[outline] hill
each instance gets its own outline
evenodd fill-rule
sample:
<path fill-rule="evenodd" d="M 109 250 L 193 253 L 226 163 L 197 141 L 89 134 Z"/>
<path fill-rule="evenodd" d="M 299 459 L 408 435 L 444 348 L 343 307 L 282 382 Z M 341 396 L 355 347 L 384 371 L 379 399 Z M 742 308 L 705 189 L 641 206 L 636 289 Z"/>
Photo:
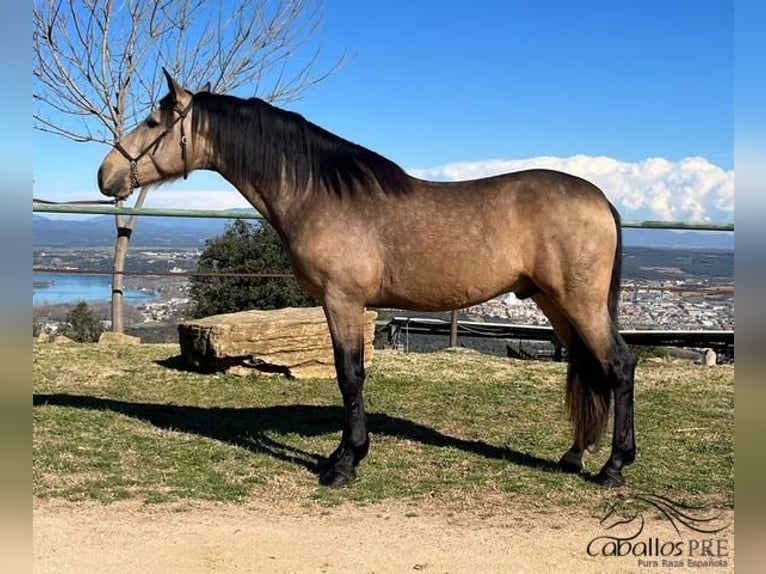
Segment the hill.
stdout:
<path fill-rule="evenodd" d="M 33 247 L 91 247 L 114 246 L 116 234 L 114 216 L 101 216 L 72 220 L 53 219 L 34 214 L 33 221 Z M 229 220 L 170 217 L 143 217 L 138 220 L 131 242 L 134 246 L 161 247 L 202 247 L 206 239 L 220 235 Z"/>
<path fill-rule="evenodd" d="M 734 251 L 734 232 L 704 231 L 679 231 L 662 229 L 636 228 L 628 228 L 623 230 L 623 242 L 625 246 L 682 249 L 727 250 Z"/>

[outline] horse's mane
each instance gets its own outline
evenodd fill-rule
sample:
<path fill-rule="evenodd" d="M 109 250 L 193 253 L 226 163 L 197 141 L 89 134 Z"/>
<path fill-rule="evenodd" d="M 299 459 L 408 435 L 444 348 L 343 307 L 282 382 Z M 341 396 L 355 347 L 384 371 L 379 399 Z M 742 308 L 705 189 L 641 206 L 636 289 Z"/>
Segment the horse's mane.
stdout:
<path fill-rule="evenodd" d="M 410 189 L 410 177 L 395 163 L 370 150 L 346 140 L 308 121 L 297 113 L 282 110 L 257 98 L 245 100 L 231 96 L 201 92 L 194 95 L 193 106 L 193 133 L 199 133 L 203 130 L 212 143 L 218 159 L 225 162 L 231 176 L 261 184 L 278 183 L 285 174 L 299 190 L 322 188 L 338 195 L 362 193 L 366 190 L 378 189 L 387 194 L 404 194 Z"/>

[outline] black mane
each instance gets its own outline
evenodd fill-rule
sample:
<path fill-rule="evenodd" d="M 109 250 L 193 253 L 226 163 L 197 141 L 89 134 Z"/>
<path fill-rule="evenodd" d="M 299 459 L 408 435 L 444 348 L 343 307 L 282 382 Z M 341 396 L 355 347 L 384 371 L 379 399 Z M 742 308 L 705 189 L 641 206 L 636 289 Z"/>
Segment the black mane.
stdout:
<path fill-rule="evenodd" d="M 398 165 L 370 150 L 341 138 L 308 121 L 299 114 L 279 109 L 257 98 L 245 100 L 231 96 L 201 92 L 194 95 L 193 106 L 193 130 L 195 134 L 203 130 L 211 141 L 218 159 L 226 164 L 231 176 L 262 185 L 280 181 L 284 172 L 298 190 L 317 188 L 318 184 L 338 195 L 358 193 L 365 189 L 379 188 L 385 194 L 403 194 L 409 190 L 410 178 Z"/>

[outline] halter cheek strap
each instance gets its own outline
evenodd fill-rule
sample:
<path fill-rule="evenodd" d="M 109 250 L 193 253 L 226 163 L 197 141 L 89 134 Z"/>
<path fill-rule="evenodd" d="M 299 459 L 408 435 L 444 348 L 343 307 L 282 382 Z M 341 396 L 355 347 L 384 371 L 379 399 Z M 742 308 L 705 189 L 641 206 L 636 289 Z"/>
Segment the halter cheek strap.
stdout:
<path fill-rule="evenodd" d="M 177 115 L 173 122 L 167 127 L 149 144 L 136 156 L 132 156 L 117 140 L 112 146 L 125 157 L 130 163 L 130 192 L 140 186 L 137 164 L 140 159 L 145 155 L 150 152 L 154 155 L 161 141 L 180 120 L 181 135 L 179 144 L 181 148 L 181 153 L 183 164 L 183 178 L 187 179 L 188 175 L 187 152 L 186 150 L 187 140 L 184 123 L 183 121 L 191 108 L 192 104 L 191 100 L 185 108 L 174 107 L 174 111 Z"/>

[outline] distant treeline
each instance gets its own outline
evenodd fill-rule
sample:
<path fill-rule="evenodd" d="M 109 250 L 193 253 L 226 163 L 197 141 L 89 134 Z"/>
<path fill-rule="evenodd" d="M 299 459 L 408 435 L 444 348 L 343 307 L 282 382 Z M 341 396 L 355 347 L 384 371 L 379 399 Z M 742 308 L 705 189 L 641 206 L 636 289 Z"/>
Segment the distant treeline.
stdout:
<path fill-rule="evenodd" d="M 625 247 L 623 261 L 623 277 L 633 279 L 656 280 L 673 280 L 691 276 L 697 279 L 706 278 L 720 281 L 729 280 L 734 281 L 734 251 L 714 251 L 690 249 L 676 249 L 641 247 Z"/>

